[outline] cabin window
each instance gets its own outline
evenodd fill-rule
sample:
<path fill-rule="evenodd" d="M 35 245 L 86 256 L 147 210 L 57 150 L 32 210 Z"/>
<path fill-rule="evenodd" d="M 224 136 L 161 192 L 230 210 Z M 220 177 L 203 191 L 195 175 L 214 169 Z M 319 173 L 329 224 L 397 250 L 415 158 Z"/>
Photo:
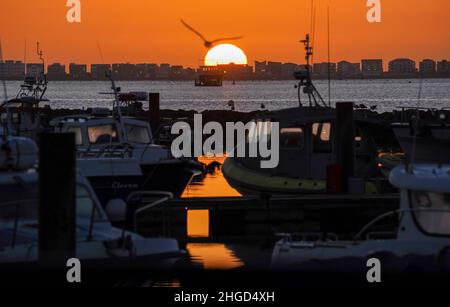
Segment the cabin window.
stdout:
<path fill-rule="evenodd" d="M 298 127 L 299 128 L 282 128 L 280 131 L 280 145 L 282 148 L 289 149 L 303 149 L 304 145 L 304 133 L 303 129 Z"/>
<path fill-rule="evenodd" d="M 82 133 L 81 128 L 79 127 L 69 127 L 67 130 L 67 132 L 76 134 L 75 135 L 75 144 L 78 146 L 83 144 Z"/>
<path fill-rule="evenodd" d="M 107 144 L 115 142 L 118 142 L 118 134 L 116 129 L 115 126 L 111 125 L 101 125 L 99 126 L 94 126 L 88 127 L 88 132 L 89 140 L 91 144 Z"/>
<path fill-rule="evenodd" d="M 149 131 L 148 127 L 135 125 L 126 124 L 125 127 L 127 137 L 129 142 L 134 143 L 142 143 L 146 144 L 150 143 L 151 140 Z"/>
<path fill-rule="evenodd" d="M 412 203 L 414 209 L 413 213 L 416 221 L 422 230 L 431 235 L 450 235 L 450 194 L 442 193 L 422 192 L 416 191 L 411 193 Z"/>
<path fill-rule="evenodd" d="M 332 149 L 331 136 L 331 123 L 327 122 L 323 123 L 314 123 L 312 126 L 313 145 L 313 149 L 314 153 L 331 153 Z"/>
<path fill-rule="evenodd" d="M 95 206 L 95 210 L 94 217 L 96 221 L 105 220 L 104 216 L 101 213 L 98 209 L 90 193 L 84 186 L 78 185 L 76 192 L 76 211 L 77 217 L 91 220 L 93 207 Z"/>

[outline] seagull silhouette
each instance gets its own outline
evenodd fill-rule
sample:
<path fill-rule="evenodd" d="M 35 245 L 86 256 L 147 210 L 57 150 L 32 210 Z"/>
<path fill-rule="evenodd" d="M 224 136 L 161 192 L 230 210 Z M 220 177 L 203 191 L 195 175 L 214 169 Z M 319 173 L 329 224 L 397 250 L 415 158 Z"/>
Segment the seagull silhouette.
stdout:
<path fill-rule="evenodd" d="M 181 23 L 188 29 L 194 33 L 198 36 L 204 41 L 204 45 L 206 48 L 210 48 L 214 46 L 216 44 L 223 41 L 237 40 L 243 38 L 242 36 L 233 37 L 214 39 L 216 40 L 209 41 L 200 33 L 189 25 L 183 20 L 181 18 Z"/>

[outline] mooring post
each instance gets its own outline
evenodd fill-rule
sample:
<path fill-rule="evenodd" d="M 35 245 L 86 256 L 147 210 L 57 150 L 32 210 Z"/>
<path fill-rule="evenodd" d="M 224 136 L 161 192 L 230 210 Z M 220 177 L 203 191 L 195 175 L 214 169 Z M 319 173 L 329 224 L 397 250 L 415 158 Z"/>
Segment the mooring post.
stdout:
<path fill-rule="evenodd" d="M 149 93 L 149 111 L 150 115 L 149 118 L 151 127 L 154 133 L 157 130 L 160 124 L 160 93 Z"/>
<path fill-rule="evenodd" d="M 348 193 L 349 180 L 354 174 L 355 155 L 354 148 L 354 142 L 355 134 L 353 112 L 353 108 L 354 104 L 351 102 L 338 102 L 336 106 L 336 161 L 341 169 L 342 177 L 342 185 L 343 193 Z"/>
<path fill-rule="evenodd" d="M 39 232 L 38 236 L 39 256 L 40 263 L 46 266 L 55 266 L 65 268 L 65 266 L 60 266 L 70 258 L 75 257 L 76 241 L 76 168 L 75 145 L 75 137 L 73 133 L 41 133 L 40 138 L 39 169 Z"/>

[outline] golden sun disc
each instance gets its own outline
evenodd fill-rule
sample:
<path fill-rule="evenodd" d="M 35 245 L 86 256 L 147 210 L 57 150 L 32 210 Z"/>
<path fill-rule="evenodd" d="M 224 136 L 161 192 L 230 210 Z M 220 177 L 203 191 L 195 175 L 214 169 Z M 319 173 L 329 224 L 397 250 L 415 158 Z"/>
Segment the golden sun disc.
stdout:
<path fill-rule="evenodd" d="M 239 65 L 247 65 L 247 58 L 244 52 L 239 48 L 234 45 L 230 44 L 221 44 L 216 46 L 209 50 L 205 58 L 205 66 L 211 66 L 231 64 L 231 63 Z"/>

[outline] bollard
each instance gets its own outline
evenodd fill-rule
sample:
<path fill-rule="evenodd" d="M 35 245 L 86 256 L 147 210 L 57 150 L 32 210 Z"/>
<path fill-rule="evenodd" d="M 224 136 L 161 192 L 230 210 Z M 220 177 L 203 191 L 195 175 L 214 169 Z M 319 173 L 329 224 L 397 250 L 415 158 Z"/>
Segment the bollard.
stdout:
<path fill-rule="evenodd" d="M 348 193 L 349 178 L 354 175 L 354 167 L 355 161 L 354 142 L 355 134 L 353 112 L 353 102 L 341 102 L 336 104 L 336 153 L 335 160 L 342 172 L 342 189 L 343 193 Z"/>
<path fill-rule="evenodd" d="M 41 133 L 40 138 L 39 169 L 39 232 L 38 236 L 39 258 L 40 263 L 46 266 L 51 265 L 60 268 L 64 268 L 66 260 L 75 256 L 76 252 L 76 167 L 75 144 L 75 137 L 73 133 Z"/>

